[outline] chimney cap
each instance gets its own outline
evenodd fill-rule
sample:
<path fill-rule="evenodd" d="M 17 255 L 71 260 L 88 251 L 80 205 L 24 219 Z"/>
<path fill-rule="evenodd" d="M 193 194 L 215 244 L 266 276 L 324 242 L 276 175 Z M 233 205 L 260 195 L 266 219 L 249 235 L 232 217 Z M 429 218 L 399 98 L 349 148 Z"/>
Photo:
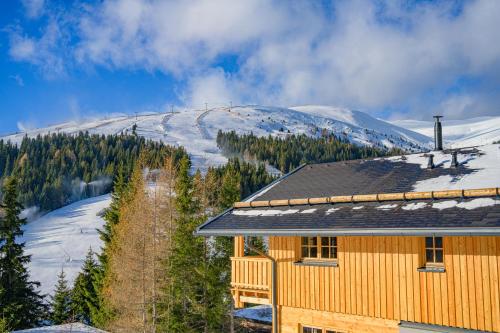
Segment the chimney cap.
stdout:
<path fill-rule="evenodd" d="M 438 119 L 443 118 L 443 116 L 437 115 L 433 116 L 433 118 L 435 118 L 436 120 L 440 120 Z"/>

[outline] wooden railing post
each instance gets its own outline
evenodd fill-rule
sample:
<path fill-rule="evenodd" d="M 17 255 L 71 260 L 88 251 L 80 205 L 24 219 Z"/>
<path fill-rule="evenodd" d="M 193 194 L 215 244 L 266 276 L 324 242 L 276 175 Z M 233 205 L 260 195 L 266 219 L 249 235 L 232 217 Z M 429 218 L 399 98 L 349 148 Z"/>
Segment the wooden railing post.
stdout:
<path fill-rule="evenodd" d="M 235 237 L 234 238 L 234 257 L 243 257 L 244 255 L 244 237 L 242 236 L 237 236 Z"/>

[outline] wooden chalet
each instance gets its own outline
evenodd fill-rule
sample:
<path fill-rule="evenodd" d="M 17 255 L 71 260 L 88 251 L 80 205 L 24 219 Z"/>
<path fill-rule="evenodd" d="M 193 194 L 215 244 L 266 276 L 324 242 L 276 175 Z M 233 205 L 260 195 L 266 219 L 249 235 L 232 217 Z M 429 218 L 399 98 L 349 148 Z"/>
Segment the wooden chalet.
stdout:
<path fill-rule="evenodd" d="M 232 261 L 232 292 L 236 307 L 240 308 L 250 304 L 270 304 L 273 309 L 273 331 L 285 333 L 392 332 L 500 332 L 500 144 L 464 149 L 378 159 L 306 165 L 281 178 L 243 202 L 236 203 L 233 208 L 200 226 L 196 233 L 201 236 L 231 235 L 236 239 Z M 267 252 L 253 249 L 251 239 L 262 236 L 267 242 Z M 249 256 L 246 248 L 261 254 Z"/>

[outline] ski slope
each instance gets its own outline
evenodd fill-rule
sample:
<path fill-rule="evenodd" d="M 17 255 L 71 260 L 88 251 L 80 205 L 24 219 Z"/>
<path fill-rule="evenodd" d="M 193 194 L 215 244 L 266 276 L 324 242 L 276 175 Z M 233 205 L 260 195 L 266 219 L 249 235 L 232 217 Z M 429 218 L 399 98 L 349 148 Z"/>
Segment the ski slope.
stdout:
<path fill-rule="evenodd" d="M 500 116 L 498 117 L 481 117 L 462 120 L 450 120 L 442 119 L 443 135 L 445 142 L 449 147 L 454 148 L 468 147 L 489 144 L 500 141 Z M 414 131 L 432 138 L 433 134 L 434 121 L 399 120 L 391 122 L 395 125 Z"/>
<path fill-rule="evenodd" d="M 432 139 L 426 136 L 374 118 L 362 112 L 347 109 L 323 106 L 304 106 L 288 108 L 261 106 L 237 106 L 232 108 L 221 107 L 204 110 L 192 109 L 184 109 L 174 113 L 158 113 L 140 114 L 136 116 L 117 116 L 109 118 L 74 121 L 21 133 L 4 136 L 2 139 L 20 143 L 25 135 L 32 136 L 61 132 L 73 134 L 83 131 L 99 134 L 110 134 L 131 133 L 133 125 L 137 125 L 137 133 L 146 138 L 172 145 L 185 147 L 192 159 L 194 167 L 204 170 L 211 166 L 224 164 L 227 160 L 218 149 L 216 142 L 216 136 L 219 129 L 226 132 L 233 130 L 241 134 L 250 133 L 260 136 L 285 136 L 291 134 L 305 134 L 311 136 L 321 136 L 321 130 L 325 129 L 356 144 L 388 148 L 398 147 L 410 151 L 420 151 L 430 146 Z"/>
<path fill-rule="evenodd" d="M 79 271 L 90 247 L 95 251 L 100 251 L 102 243 L 96 229 L 101 228 L 105 222 L 99 215 L 112 202 L 109 194 L 79 201 L 51 212 L 25 225 L 23 238 L 19 241 L 25 242 L 25 252 L 32 256 L 29 268 L 31 279 L 41 282 L 40 291 L 44 294 L 52 294 L 57 280 L 57 276 L 63 268 L 71 286 Z"/>

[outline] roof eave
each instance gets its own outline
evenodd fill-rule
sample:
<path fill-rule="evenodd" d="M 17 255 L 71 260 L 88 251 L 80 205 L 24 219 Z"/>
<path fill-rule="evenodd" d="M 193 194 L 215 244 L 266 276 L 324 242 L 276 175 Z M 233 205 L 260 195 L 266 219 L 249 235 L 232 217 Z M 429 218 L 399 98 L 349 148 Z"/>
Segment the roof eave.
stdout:
<path fill-rule="evenodd" d="M 220 229 L 204 230 L 201 228 L 196 231 L 196 235 L 201 236 L 315 236 L 319 235 L 330 236 L 428 236 L 432 235 L 437 236 L 500 236 L 500 227 L 497 228 L 494 227 L 490 228 L 414 228 L 410 229 L 392 228 L 361 229 L 357 228 L 329 229 Z"/>

